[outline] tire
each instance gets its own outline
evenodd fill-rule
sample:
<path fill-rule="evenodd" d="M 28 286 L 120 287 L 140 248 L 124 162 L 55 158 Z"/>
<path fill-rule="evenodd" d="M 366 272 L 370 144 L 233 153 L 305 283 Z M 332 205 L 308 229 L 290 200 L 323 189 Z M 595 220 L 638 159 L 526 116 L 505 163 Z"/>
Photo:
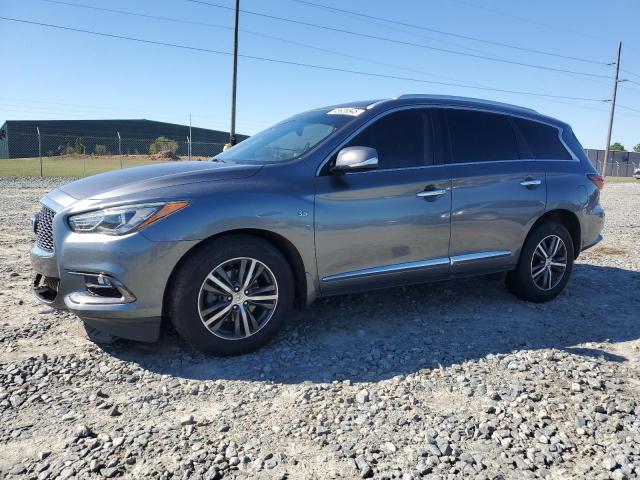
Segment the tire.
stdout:
<path fill-rule="evenodd" d="M 178 268 L 170 285 L 168 301 L 168 316 L 179 335 L 187 342 L 205 353 L 221 356 L 235 355 L 250 352 L 264 345 L 275 335 L 291 315 L 294 301 L 294 281 L 290 266 L 282 253 L 270 243 L 260 238 L 247 235 L 234 235 L 214 240 L 204 245 L 188 256 Z M 228 293 L 221 286 L 236 288 L 245 283 L 239 278 L 242 271 L 244 280 L 251 274 L 256 276 L 247 290 L 241 289 Z M 270 285 L 275 283 L 275 291 Z"/>
<path fill-rule="evenodd" d="M 536 226 L 529 234 L 523 246 L 517 267 L 514 271 L 508 272 L 506 279 L 506 284 L 508 288 L 514 295 L 523 300 L 539 303 L 550 301 L 563 291 L 570 277 L 574 260 L 574 250 L 572 238 L 567 229 L 559 223 L 549 221 Z M 544 254 L 552 252 L 555 247 L 554 239 L 559 239 L 563 242 L 558 244 L 558 249 L 554 258 L 546 261 Z M 565 263 L 564 271 L 559 265 Z M 542 250 L 538 249 L 541 244 Z"/>

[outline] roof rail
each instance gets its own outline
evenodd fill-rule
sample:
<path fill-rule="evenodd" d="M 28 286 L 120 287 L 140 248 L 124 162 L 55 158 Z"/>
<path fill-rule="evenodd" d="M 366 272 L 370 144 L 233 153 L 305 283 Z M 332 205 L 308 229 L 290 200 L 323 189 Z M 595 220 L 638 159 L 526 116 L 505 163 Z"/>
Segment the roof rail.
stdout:
<path fill-rule="evenodd" d="M 481 99 L 469 97 L 445 95 L 423 94 L 404 94 L 394 98 L 397 99 L 420 99 L 443 100 L 453 100 L 472 103 L 505 107 L 533 113 L 540 114 L 536 110 L 529 108 L 497 101 Z"/>

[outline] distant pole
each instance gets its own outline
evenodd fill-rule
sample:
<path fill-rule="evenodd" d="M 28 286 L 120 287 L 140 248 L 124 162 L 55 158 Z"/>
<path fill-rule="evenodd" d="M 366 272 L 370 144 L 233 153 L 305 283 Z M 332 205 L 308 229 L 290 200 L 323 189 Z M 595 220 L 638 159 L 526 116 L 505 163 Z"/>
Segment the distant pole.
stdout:
<path fill-rule="evenodd" d="M 188 136 L 186 137 L 187 141 L 188 153 L 188 158 L 190 162 L 191 160 L 191 143 L 190 136 Z"/>
<path fill-rule="evenodd" d="M 237 80 L 238 43 L 238 34 L 239 12 L 239 0 L 235 0 L 235 13 L 234 36 L 233 59 L 233 68 L 232 91 L 231 120 L 229 143 L 232 147 L 236 142 L 235 134 L 236 118 L 236 102 Z"/>
<path fill-rule="evenodd" d="M 40 170 L 40 176 L 43 177 L 43 162 L 42 155 L 41 140 L 41 136 L 39 128 L 40 127 L 36 127 L 38 139 L 39 156 Z"/>
<path fill-rule="evenodd" d="M 188 147 L 188 151 L 189 161 L 193 160 L 192 159 L 192 147 L 191 143 L 192 135 L 192 118 L 190 113 L 189 115 L 189 128 Z"/>
<path fill-rule="evenodd" d="M 611 101 L 611 105 L 606 146 L 605 147 L 605 153 L 601 175 L 606 178 L 606 170 L 608 158 L 610 150 L 612 131 L 616 103 L 617 91 L 619 80 L 619 75 L 622 43 L 618 41 L 617 60 L 615 64 L 615 72 L 613 84 L 613 89 Z"/>
<path fill-rule="evenodd" d="M 121 140 L 121 136 L 119 132 L 117 132 L 118 140 L 119 151 L 120 161 L 120 167 L 122 170 L 123 166 L 122 153 Z"/>

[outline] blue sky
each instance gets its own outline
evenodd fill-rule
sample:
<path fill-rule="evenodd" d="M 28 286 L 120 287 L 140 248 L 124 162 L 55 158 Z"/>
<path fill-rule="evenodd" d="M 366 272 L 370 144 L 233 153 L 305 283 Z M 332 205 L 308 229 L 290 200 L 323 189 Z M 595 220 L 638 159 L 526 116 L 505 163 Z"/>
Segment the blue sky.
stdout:
<path fill-rule="evenodd" d="M 3 73 L 0 94 L 0 124 L 6 119 L 144 118 L 187 124 L 190 112 L 195 126 L 228 130 L 230 109 L 231 57 L 140 43 L 0 21 L 0 69 Z M 620 109 L 614 126 L 613 141 L 620 141 L 629 149 L 640 142 L 640 34 L 637 26 L 640 4 L 637 0 L 539 0 L 535 2 L 520 0 L 402 0 L 393 2 L 380 0 L 314 0 L 318 3 L 473 37 L 604 62 L 613 62 L 618 39 L 623 42 L 622 68 L 638 75 L 623 73 L 622 77 L 634 81 L 620 83 L 618 102 L 639 112 Z M 611 97 L 611 79 L 563 73 L 494 62 L 307 27 L 241 13 L 240 54 L 442 82 L 469 83 L 503 89 L 598 99 Z M 527 106 L 571 123 L 584 146 L 602 149 L 606 136 L 608 105 L 602 102 L 551 99 L 320 70 L 240 58 L 239 69 L 237 131 L 252 134 L 289 115 L 310 108 L 361 99 L 387 98 L 403 93 L 435 93 L 480 97 Z M 220 27 L 176 23 L 79 8 L 37 0 L 0 0 L 0 16 L 10 17 L 222 51 L 232 51 L 232 12 L 183 0 L 65 0 L 75 3 L 212 24 Z M 334 12 L 286 0 L 240 0 L 242 9 L 452 50 L 604 76 L 612 75 L 612 67 L 514 50 Z M 256 33 L 319 47 L 342 55 L 255 35 Z M 208 0 L 232 7 L 233 0 Z"/>

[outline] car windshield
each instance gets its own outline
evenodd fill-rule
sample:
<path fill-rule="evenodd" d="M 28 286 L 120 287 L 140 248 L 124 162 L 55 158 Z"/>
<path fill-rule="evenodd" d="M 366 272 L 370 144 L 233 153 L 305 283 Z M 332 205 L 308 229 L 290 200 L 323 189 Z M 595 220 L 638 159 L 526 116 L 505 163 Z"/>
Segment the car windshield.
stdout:
<path fill-rule="evenodd" d="M 297 115 L 273 126 L 243 141 L 231 148 L 215 156 L 212 160 L 234 163 L 275 163 L 293 160 L 308 152 L 363 111 L 362 109 L 350 108 L 341 108 L 332 110 L 312 111 Z"/>

